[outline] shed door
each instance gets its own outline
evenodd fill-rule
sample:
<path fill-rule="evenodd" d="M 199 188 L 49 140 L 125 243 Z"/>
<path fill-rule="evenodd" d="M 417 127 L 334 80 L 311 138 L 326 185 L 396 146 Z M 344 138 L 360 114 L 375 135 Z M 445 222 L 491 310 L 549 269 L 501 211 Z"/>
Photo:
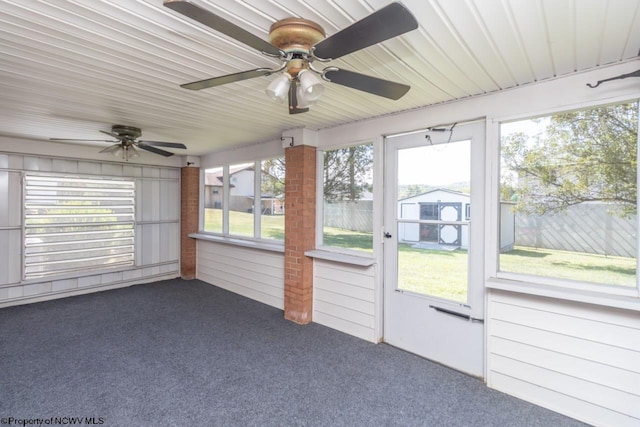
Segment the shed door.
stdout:
<path fill-rule="evenodd" d="M 384 340 L 390 344 L 478 377 L 484 377 L 483 345 L 484 339 L 483 317 L 484 307 L 483 272 L 484 232 L 484 122 L 454 127 L 453 132 L 432 132 L 427 139 L 424 133 L 387 138 L 385 148 L 385 182 L 384 297 Z M 407 193 L 420 190 L 425 198 L 437 194 L 438 201 L 421 202 L 419 217 L 407 207 Z M 464 211 L 466 204 L 473 205 L 474 218 L 468 218 Z M 420 238 L 416 239 L 413 230 L 420 230 Z"/>

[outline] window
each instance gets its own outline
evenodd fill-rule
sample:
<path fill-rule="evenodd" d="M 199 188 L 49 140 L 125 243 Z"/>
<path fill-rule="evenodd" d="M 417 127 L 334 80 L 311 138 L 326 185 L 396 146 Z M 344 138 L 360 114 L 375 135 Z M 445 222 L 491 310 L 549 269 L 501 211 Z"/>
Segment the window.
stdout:
<path fill-rule="evenodd" d="M 222 167 L 218 167 L 209 169 L 205 171 L 204 180 L 205 191 L 204 192 L 204 231 L 215 233 L 223 233 L 223 206 L 224 200 L 222 188 L 223 188 L 223 177 L 224 175 Z"/>
<path fill-rule="evenodd" d="M 254 217 L 255 185 L 256 174 L 255 171 L 255 163 L 243 163 L 229 166 L 229 205 L 228 210 L 229 234 L 237 236 L 253 237 L 255 232 L 254 227 Z"/>
<path fill-rule="evenodd" d="M 638 102 L 604 106 L 509 123 L 501 124 L 500 223 L 500 241 L 499 270 L 505 272 L 623 287 L 636 287 L 637 241 L 638 224 L 637 211 L 637 196 Z"/>
<path fill-rule="evenodd" d="M 372 143 L 325 151 L 323 155 L 322 181 L 323 185 L 323 220 L 322 238 L 319 246 L 339 248 L 371 252 L 373 247 L 373 145 Z"/>
<path fill-rule="evenodd" d="M 24 197 L 25 228 L 24 233 L 24 278 L 29 279 L 94 270 L 101 268 L 134 266 L 135 212 L 135 184 L 133 180 L 26 175 Z"/>
<path fill-rule="evenodd" d="M 204 170 L 204 231 L 234 237 L 279 240 L 284 240 L 284 180 L 285 166 L 284 157 L 251 162 L 240 163 Z"/>
<path fill-rule="evenodd" d="M 261 237 L 271 239 L 284 240 L 284 221 L 285 217 L 284 200 L 285 178 L 285 163 L 284 158 L 276 158 L 261 161 L 261 179 L 260 183 L 261 193 L 260 221 L 261 227 Z"/>

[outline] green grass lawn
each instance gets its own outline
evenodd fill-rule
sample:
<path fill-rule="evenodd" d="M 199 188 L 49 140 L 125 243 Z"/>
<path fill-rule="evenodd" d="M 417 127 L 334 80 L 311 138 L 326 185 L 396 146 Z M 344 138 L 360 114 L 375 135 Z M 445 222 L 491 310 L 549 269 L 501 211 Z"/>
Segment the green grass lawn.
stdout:
<path fill-rule="evenodd" d="M 525 247 L 516 247 L 513 251 L 500 255 L 500 271 L 535 275 L 614 285 L 635 287 L 636 283 L 636 258 L 606 256 L 602 255 Z"/>
<path fill-rule="evenodd" d="M 366 233 L 336 228 L 324 227 L 323 234 L 323 245 L 326 246 L 337 247 L 356 250 L 360 250 L 368 252 L 373 252 L 373 237 L 372 233 Z"/>
<path fill-rule="evenodd" d="M 512 252 L 500 254 L 500 271 L 612 285 L 634 287 L 636 283 L 636 258 L 614 257 L 592 254 L 543 249 L 517 247 Z M 408 244 L 398 244 L 398 288 L 405 290 L 432 295 L 460 302 L 466 302 L 467 274 L 468 255 L 466 250 L 444 251 L 414 248 Z M 368 251 L 372 251 L 372 241 L 371 234 L 345 230 L 325 228 L 324 241 L 328 245 Z"/>
<path fill-rule="evenodd" d="M 229 228 L 230 234 L 240 236 L 253 237 L 254 233 L 254 217 L 252 213 L 230 211 L 229 214 Z M 284 215 L 261 215 L 261 237 L 267 239 L 273 239 L 284 240 Z M 204 227 L 205 231 L 220 233 L 222 232 L 222 209 L 205 209 L 205 216 Z"/>
<path fill-rule="evenodd" d="M 398 288 L 404 290 L 430 295 L 463 303 L 467 303 L 467 273 L 468 253 L 464 250 L 445 251 L 413 248 L 410 244 L 398 244 Z"/>
<path fill-rule="evenodd" d="M 613 285 L 634 287 L 636 283 L 636 260 L 632 258 L 616 257 L 543 249 L 516 247 L 512 252 L 500 254 L 500 271 Z M 398 287 L 405 290 L 432 295 L 460 302 L 466 302 L 467 274 L 468 253 L 464 250 L 444 251 L 414 248 L 407 244 L 398 244 Z M 372 234 L 325 227 L 323 236 L 324 245 L 373 252 Z M 283 240 L 284 236 L 284 215 L 262 215 L 262 238 Z M 241 212 L 230 212 L 230 228 L 231 234 L 242 236 L 253 236 L 253 214 Z M 205 209 L 205 231 L 222 232 L 222 211 L 217 209 Z"/>

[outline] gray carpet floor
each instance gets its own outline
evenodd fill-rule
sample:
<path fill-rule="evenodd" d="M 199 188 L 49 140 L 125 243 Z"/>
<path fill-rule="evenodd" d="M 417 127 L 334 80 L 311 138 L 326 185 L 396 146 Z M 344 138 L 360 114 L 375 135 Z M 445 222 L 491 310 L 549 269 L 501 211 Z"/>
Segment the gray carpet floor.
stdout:
<path fill-rule="evenodd" d="M 584 424 L 485 387 L 481 381 L 384 344 L 375 345 L 316 324 L 300 326 L 284 320 L 283 312 L 198 281 L 184 281 L 177 279 L 41 303 L 0 309 L 0 417 L 29 418 L 68 417 L 102 417 L 105 426 L 562 426 L 576 426 Z"/>

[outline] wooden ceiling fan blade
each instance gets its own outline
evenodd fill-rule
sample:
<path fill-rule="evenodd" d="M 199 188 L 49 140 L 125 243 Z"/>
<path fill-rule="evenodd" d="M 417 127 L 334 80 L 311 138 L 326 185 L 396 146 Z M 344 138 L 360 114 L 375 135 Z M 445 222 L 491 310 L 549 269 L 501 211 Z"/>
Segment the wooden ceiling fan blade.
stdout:
<path fill-rule="evenodd" d="M 271 74 L 273 70 L 262 68 L 257 68 L 259 69 L 250 70 L 226 75 L 202 80 L 181 85 L 181 87 L 192 90 L 199 90 L 231 83 L 253 78 L 258 77 L 267 76 Z"/>
<path fill-rule="evenodd" d="M 389 81 L 366 75 L 342 69 L 332 68 L 323 73 L 325 79 L 331 82 L 355 89 L 391 99 L 396 100 L 405 95 L 409 91 L 410 86 L 400 83 Z"/>
<path fill-rule="evenodd" d="M 418 28 L 418 22 L 410 11 L 400 3 L 396 2 L 382 8 L 359 21 L 330 36 L 316 44 L 313 48 L 313 55 L 322 59 L 336 59 L 345 55 L 384 41 Z"/>
<path fill-rule="evenodd" d="M 140 142 L 136 144 L 135 145 L 139 148 L 157 154 L 167 157 L 174 155 L 175 154 L 164 150 L 147 145 L 141 142 Z"/>
<path fill-rule="evenodd" d="M 151 146 L 164 147 L 181 149 L 185 149 L 187 148 L 184 144 L 178 143 L 164 142 L 158 141 L 140 140 L 137 142 L 142 143 Z"/>
<path fill-rule="evenodd" d="M 270 43 L 262 39 L 242 28 L 207 10 L 200 7 L 186 0 L 165 0 L 163 5 L 179 13 L 205 25 L 253 48 L 264 53 L 278 57 L 284 56 L 284 52 Z"/>

